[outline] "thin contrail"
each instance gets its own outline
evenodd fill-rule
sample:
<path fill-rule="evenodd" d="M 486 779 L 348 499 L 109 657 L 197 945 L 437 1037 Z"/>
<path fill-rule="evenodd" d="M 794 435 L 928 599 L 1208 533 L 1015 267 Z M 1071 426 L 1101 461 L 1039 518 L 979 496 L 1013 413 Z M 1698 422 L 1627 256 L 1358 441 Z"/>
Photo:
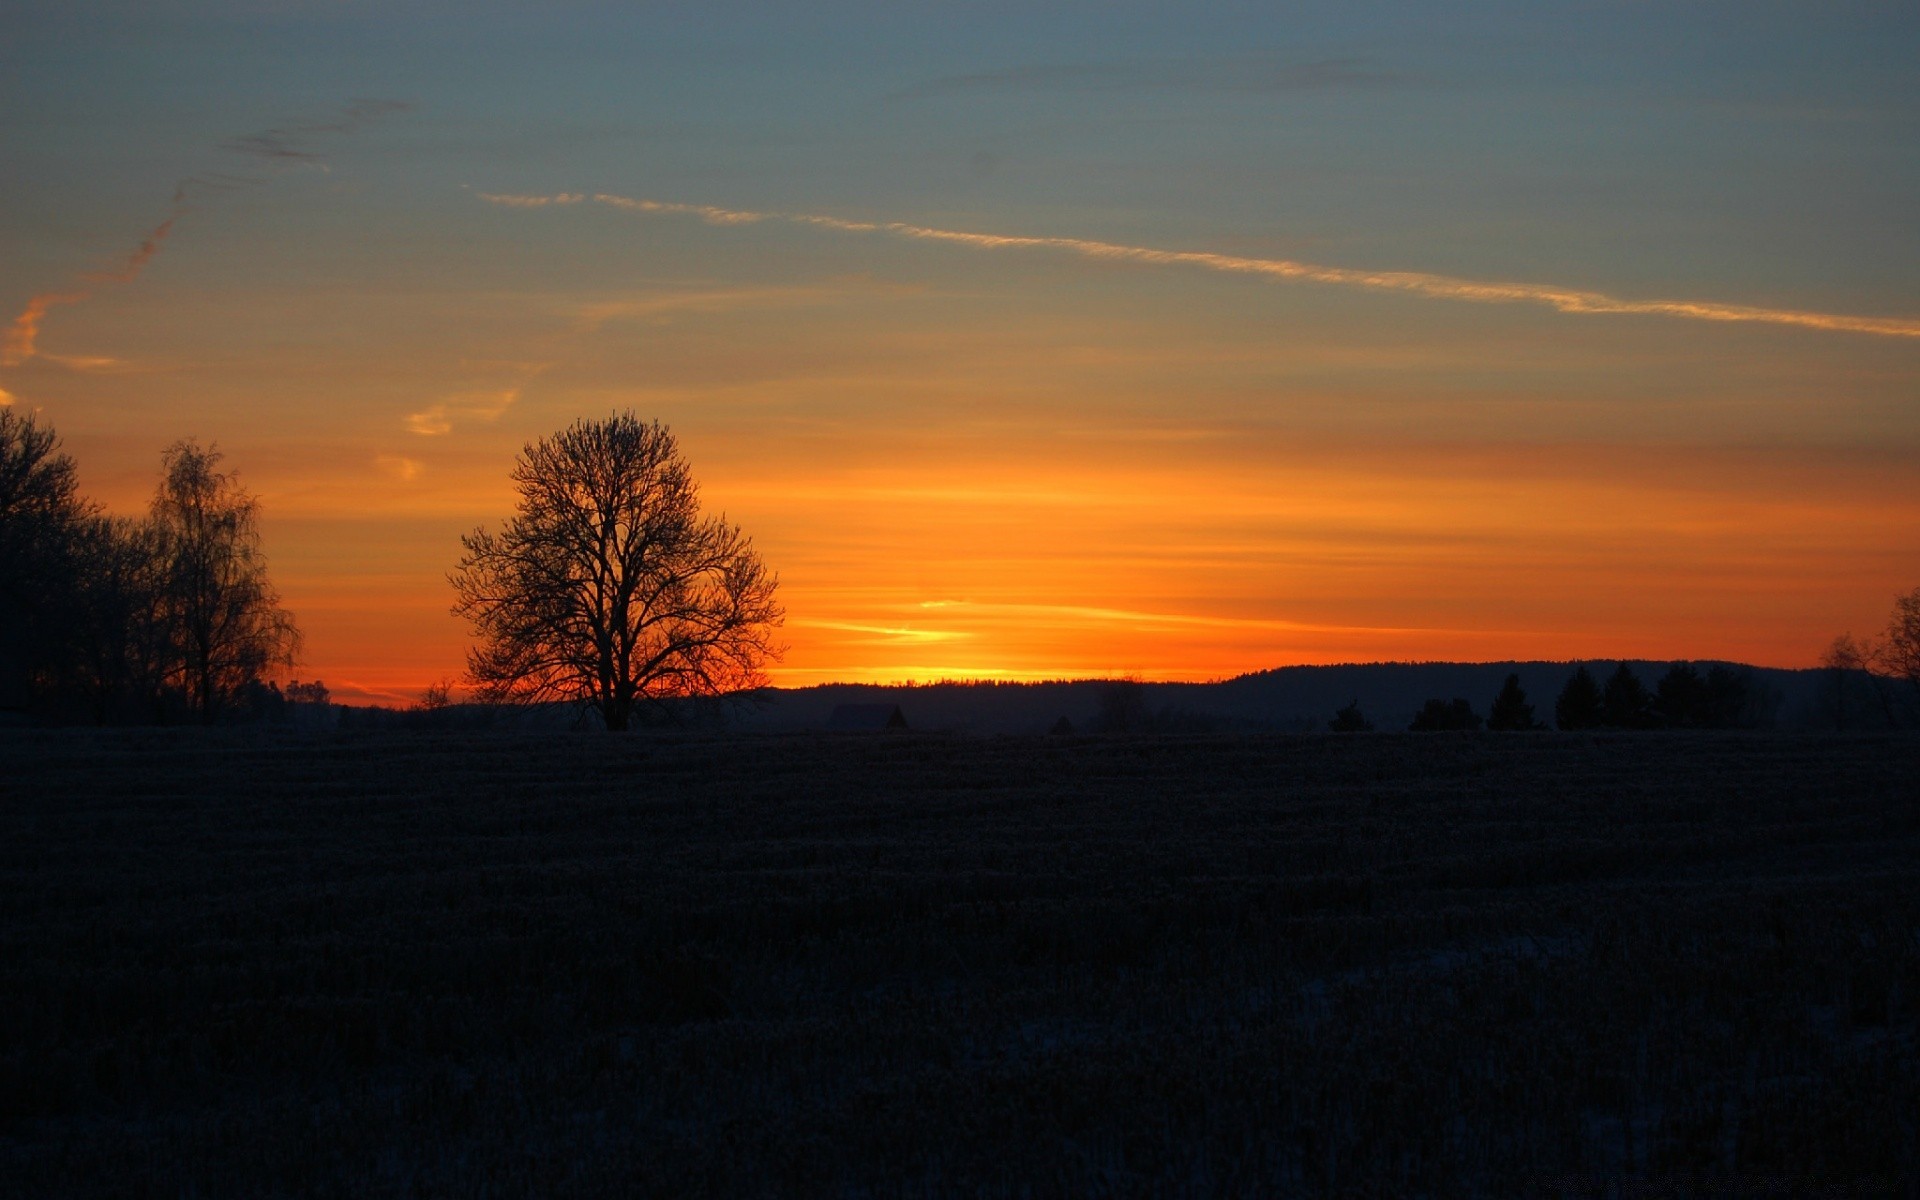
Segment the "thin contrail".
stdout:
<path fill-rule="evenodd" d="M 136 250 L 129 255 L 120 266 L 114 269 L 98 271 L 87 274 L 84 278 L 98 282 L 128 283 L 135 279 L 158 252 L 184 210 L 184 206 L 176 201 L 176 211 L 147 234 Z"/>
<path fill-rule="evenodd" d="M 324 166 L 324 156 L 306 148 L 300 139 L 315 135 L 351 133 L 374 119 L 412 108 L 408 102 L 357 98 L 331 120 L 298 123 L 228 140 L 222 148 L 264 163 L 287 161 Z M 132 282 L 158 253 L 179 219 L 192 209 L 192 193 L 201 190 L 223 192 L 262 184 L 262 178 L 215 173 L 192 176 L 178 181 L 172 195 L 170 215 L 145 236 L 137 247 L 116 267 L 88 272 L 80 277 L 88 284 L 124 284 Z M 75 304 L 91 298 L 92 290 L 63 290 L 33 294 L 0 341 L 0 367 L 17 367 L 37 356 L 37 337 L 50 307 Z"/>
<path fill-rule="evenodd" d="M 49 309 L 57 305 L 81 303 L 90 297 L 91 291 L 41 292 L 31 297 L 0 342 L 0 366 L 15 367 L 36 356 L 39 331 Z M 138 246 L 117 267 L 85 273 L 81 278 L 90 283 L 128 283 L 134 280 L 159 251 L 184 209 L 182 202 L 176 198 L 174 213 L 148 233 Z"/>
<path fill-rule="evenodd" d="M 1563 313 L 1649 315 L 1702 321 L 1758 323 L 1899 338 L 1920 338 L 1920 319 L 1875 317 L 1686 300 L 1636 300 L 1551 284 L 1481 281 L 1419 272 L 1362 270 L 1282 259 L 1258 258 L 1194 251 L 1177 251 L 1066 237 L 996 235 L 941 229 L 900 222 L 861 222 L 814 214 L 745 211 L 631 198 L 606 193 L 534 195 L 478 194 L 491 204 L 520 208 L 575 205 L 587 201 L 635 212 L 693 216 L 717 226 L 779 221 L 850 233 L 880 234 L 913 239 L 954 243 L 986 249 L 1040 249 L 1068 251 L 1088 258 L 1203 269 L 1479 303 L 1521 303 L 1545 305 Z"/>

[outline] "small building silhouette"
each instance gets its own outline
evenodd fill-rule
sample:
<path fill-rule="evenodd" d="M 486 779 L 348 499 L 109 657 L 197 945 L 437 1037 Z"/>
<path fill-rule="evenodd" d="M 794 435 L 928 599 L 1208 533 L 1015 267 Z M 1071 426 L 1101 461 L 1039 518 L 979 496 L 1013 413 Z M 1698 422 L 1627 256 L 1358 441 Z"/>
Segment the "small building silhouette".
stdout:
<path fill-rule="evenodd" d="M 1063 715 L 1050 728 L 1049 733 L 1053 735 L 1072 735 L 1077 732 L 1075 726 L 1067 716 Z"/>
<path fill-rule="evenodd" d="M 884 703 L 854 703 L 836 705 L 825 728 L 833 732 L 883 732 L 906 731 L 910 728 L 898 704 Z"/>

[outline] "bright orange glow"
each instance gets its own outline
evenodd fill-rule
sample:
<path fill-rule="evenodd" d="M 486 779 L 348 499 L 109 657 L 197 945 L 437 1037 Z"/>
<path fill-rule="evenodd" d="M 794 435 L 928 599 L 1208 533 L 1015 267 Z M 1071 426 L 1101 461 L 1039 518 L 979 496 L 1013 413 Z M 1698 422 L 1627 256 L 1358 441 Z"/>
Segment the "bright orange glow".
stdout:
<path fill-rule="evenodd" d="M 258 277 L 214 286 L 181 278 L 217 225 L 184 222 L 135 283 L 57 308 L 0 381 L 15 404 L 43 412 L 80 465 L 82 488 L 118 513 L 145 507 L 163 446 L 184 435 L 218 443 L 259 499 L 272 576 L 306 635 L 300 679 L 323 678 L 341 699 L 403 704 L 463 668 L 468 633 L 448 612 L 460 534 L 511 514 L 509 472 L 518 448 L 577 419 L 627 408 L 674 429 L 710 509 L 740 524 L 781 577 L 788 649 L 776 683 L 1114 676 L 1201 680 L 1301 662 L 1701 657 L 1807 667 L 1836 633 L 1878 630 L 1894 595 L 1920 582 L 1920 431 L 1913 408 L 1920 342 L 1761 321 L 1674 320 L 1665 312 L 1594 321 L 1541 304 L 1458 304 L 1389 287 L 1267 286 L 1237 270 L 1176 270 L 1095 253 L 991 253 L 942 237 L 863 237 L 780 221 L 637 220 L 568 192 L 543 214 L 464 201 L 461 212 L 523 258 L 510 269 L 451 261 L 447 280 L 307 262 L 308 283 L 283 287 L 273 258 Z"/>
<path fill-rule="evenodd" d="M 1723 658 L 1786 666 L 1808 665 L 1833 623 L 1833 594 L 1892 595 L 1910 565 L 1886 547 L 1920 544 L 1920 504 L 1895 471 L 1844 461 L 1795 468 L 1816 498 L 1768 495 L 1783 466 L 1764 455 L 1645 454 L 1564 447 L 1455 450 L 1439 447 L 1388 455 L 1349 450 L 1239 464 L 1114 462 L 1068 472 L 1039 463 L 947 463 L 814 475 L 797 463 L 728 462 L 706 470 L 706 502 L 743 525 L 782 575 L 790 653 L 773 675 L 778 683 L 1132 675 L 1147 679 L 1209 679 L 1290 663 L 1576 657 Z M 414 517 L 294 515 L 290 498 L 268 509 L 275 576 L 308 634 L 310 667 L 342 696 L 405 703 L 430 681 L 458 672 L 465 644 L 444 580 L 466 522 L 447 514 Z M 495 479 L 466 502 L 493 523 L 506 513 L 506 489 Z"/>

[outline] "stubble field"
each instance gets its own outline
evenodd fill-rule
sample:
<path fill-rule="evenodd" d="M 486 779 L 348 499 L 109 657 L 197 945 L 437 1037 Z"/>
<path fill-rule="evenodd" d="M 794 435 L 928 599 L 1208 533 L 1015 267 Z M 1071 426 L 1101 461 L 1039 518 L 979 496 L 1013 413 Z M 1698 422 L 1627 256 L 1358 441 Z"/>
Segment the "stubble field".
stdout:
<path fill-rule="evenodd" d="M 146 731 L 10 731 L 0 746 L 0 1178 L 18 1195 L 631 1195 L 1638 1194 L 1648 1180 L 1689 1193 L 1905 1195 L 1920 1172 L 1920 739 L 1735 735 L 1425 735 L 962 739 L 933 736 L 694 738 Z"/>

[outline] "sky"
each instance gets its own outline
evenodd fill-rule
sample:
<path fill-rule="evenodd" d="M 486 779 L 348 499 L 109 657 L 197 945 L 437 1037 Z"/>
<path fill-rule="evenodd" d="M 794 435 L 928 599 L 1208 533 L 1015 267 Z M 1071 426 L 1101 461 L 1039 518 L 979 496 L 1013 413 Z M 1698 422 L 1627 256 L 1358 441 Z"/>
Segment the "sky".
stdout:
<path fill-rule="evenodd" d="M 402 702 L 463 669 L 469 631 L 448 612 L 461 534 L 511 515 L 509 469 L 524 444 L 625 408 L 671 427 L 712 511 L 741 526 L 781 580 L 787 650 L 775 682 L 1128 676 L 1204 680 L 1293 663 L 1642 657 L 1810 666 L 1837 633 L 1871 634 L 1920 576 L 1920 13 L 1911 3 L 1228 4 L 555 4 L 8 0 L 0 30 L 0 403 L 40 414 L 78 463 L 82 488 L 115 512 L 142 512 L 175 439 L 215 442 L 259 502 L 271 576 L 306 636 L 298 677 L 324 679 L 339 699 Z"/>

